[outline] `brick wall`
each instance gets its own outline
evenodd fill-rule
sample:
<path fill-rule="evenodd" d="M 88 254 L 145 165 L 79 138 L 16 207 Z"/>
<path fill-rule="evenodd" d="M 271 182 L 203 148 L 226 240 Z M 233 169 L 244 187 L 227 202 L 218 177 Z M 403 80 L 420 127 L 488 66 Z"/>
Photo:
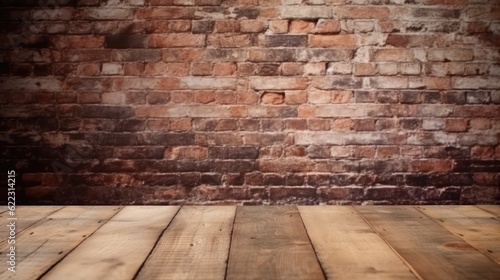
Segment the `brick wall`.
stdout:
<path fill-rule="evenodd" d="M 298 203 L 303 204 L 500 203 L 500 3 L 493 0 L 47 0 L 6 0 L 0 2 L 0 112 L 1 168 L 17 170 L 18 203 L 76 204 L 140 203 L 178 204 L 182 203 L 217 204 L 231 203 L 260 204 Z"/>

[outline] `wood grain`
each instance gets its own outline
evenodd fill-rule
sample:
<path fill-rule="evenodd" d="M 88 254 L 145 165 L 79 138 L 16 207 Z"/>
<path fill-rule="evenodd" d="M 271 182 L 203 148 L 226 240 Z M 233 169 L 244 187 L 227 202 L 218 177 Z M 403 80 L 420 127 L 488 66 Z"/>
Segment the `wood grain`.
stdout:
<path fill-rule="evenodd" d="M 309 236 L 328 279 L 417 279 L 416 277 L 399 257 L 384 241 L 363 219 L 352 207 L 338 206 L 325 206 L 321 207 L 299 206 L 298 208 Z"/>
<path fill-rule="evenodd" d="M 500 217 L 500 205 L 477 205 L 475 206 L 483 210 L 489 212 L 497 216 L 498 217 Z"/>
<path fill-rule="evenodd" d="M 323 273 L 310 243 L 299 214 L 297 208 L 293 206 L 261 206 L 257 207 L 247 206 L 238 207 L 234 227 L 227 273 L 227 279 L 311 279 L 324 279 Z"/>
<path fill-rule="evenodd" d="M 413 207 L 403 206 L 380 206 L 376 207 L 355 207 L 373 227 L 406 261 L 422 279 L 497 279 L 500 274 L 500 267 L 494 261 L 482 254 L 473 247 L 459 238 Z"/>
<path fill-rule="evenodd" d="M 33 225 L 42 220 L 46 217 L 63 208 L 63 206 L 46 206 L 42 207 L 34 206 L 17 206 L 14 217 L 16 218 L 16 232 L 18 235 L 27 228 Z M 8 229 L 5 225 L 0 228 L 0 242 L 4 242 L 7 238 L 8 234 Z M 5 222 L 10 216 L 8 210 L 7 212 L 0 214 L 0 219 Z"/>
<path fill-rule="evenodd" d="M 115 279 L 120 280 L 133 279 L 138 270 L 153 248 L 162 232 L 168 225 L 178 210 L 179 206 L 167 206 L 163 207 L 151 206 L 127 206 L 81 244 L 49 272 L 43 279 Z"/>
<path fill-rule="evenodd" d="M 112 206 L 69 206 L 43 219 L 43 222 L 18 235 L 16 239 L 16 249 L 17 271 L 15 274 L 5 270 L 0 271 L 0 279 L 35 279 L 39 277 L 60 260 L 109 219 L 115 215 L 121 208 Z M 0 245 L 3 253 L 7 248 L 7 244 Z"/>
<path fill-rule="evenodd" d="M 207 279 L 224 279 L 230 243 L 230 236 L 236 210 L 236 206 L 185 206 L 180 211 L 160 239 L 156 247 L 139 273 L 136 279 Z"/>
<path fill-rule="evenodd" d="M 474 206 L 423 206 L 416 208 L 418 209 L 448 230 L 467 242 L 484 254 L 500 264 L 500 218 L 488 212 L 482 210 Z"/>

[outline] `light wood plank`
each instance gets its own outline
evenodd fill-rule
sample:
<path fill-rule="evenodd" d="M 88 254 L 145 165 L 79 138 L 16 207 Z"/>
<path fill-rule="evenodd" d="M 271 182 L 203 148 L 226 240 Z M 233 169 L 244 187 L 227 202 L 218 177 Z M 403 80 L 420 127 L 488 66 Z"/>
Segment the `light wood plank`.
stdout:
<path fill-rule="evenodd" d="M 179 209 L 179 206 L 127 206 L 81 244 L 41 279 L 103 279 L 116 279 L 120 280 L 133 279 L 135 275 L 153 248 L 162 232 L 168 225 Z"/>
<path fill-rule="evenodd" d="M 363 219 L 352 207 L 340 206 L 299 206 L 298 208 L 308 234 L 328 279 L 344 279 L 348 280 L 359 279 L 417 279 L 409 268 L 385 242 Z"/>
<path fill-rule="evenodd" d="M 59 261 L 86 238 L 113 216 L 121 209 L 120 207 L 104 206 L 95 206 L 91 207 L 85 206 L 69 206 L 45 218 L 43 223 L 19 234 L 16 239 L 16 257 L 17 265 L 15 274 L 5 270 L 0 271 L 0 279 L 35 279 L 43 274 L 53 265 Z M 0 245 L 3 253 L 7 248 L 8 244 L 4 243 Z"/>
<path fill-rule="evenodd" d="M 422 206 L 416 208 L 418 209 L 451 232 L 458 236 L 465 241 L 476 248 L 481 252 L 500 264 L 500 219 L 492 214 L 474 206 Z"/>
<path fill-rule="evenodd" d="M 156 247 L 147 260 L 136 279 L 206 279 L 224 279 L 227 258 L 229 250 L 231 230 L 236 210 L 236 206 L 184 206 L 161 237 Z"/>
<path fill-rule="evenodd" d="M 35 225 L 39 222 L 43 222 L 43 219 L 59 210 L 65 206 L 16 206 L 15 216 L 11 216 L 16 218 L 16 233 L 19 234 L 23 231 L 31 226 Z M 4 242 L 7 238 L 9 229 L 5 225 L 0 228 L 0 242 Z M 3 221 L 8 221 L 9 215 L 9 211 L 0 214 L 0 219 Z"/>
<path fill-rule="evenodd" d="M 323 273 L 310 243 L 296 206 L 243 206 L 238 208 L 233 231 L 227 276 L 228 280 L 253 279 L 324 279 Z"/>
<path fill-rule="evenodd" d="M 485 211 L 489 212 L 497 216 L 498 217 L 500 217 L 500 205 L 476 205 L 476 207 L 478 207 Z"/>
<path fill-rule="evenodd" d="M 500 274 L 500 266 L 468 244 L 420 212 L 416 208 L 405 206 L 380 206 L 364 207 L 355 207 L 375 229 L 406 261 L 422 279 L 497 279 Z"/>

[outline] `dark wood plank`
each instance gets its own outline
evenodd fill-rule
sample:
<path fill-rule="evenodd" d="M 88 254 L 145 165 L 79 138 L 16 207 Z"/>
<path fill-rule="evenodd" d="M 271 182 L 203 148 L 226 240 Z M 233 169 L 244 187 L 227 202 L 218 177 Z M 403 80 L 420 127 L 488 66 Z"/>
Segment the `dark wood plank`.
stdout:
<path fill-rule="evenodd" d="M 117 213 L 122 208 L 111 206 L 69 206 L 43 219 L 44 222 L 21 233 L 16 237 L 16 257 L 17 265 L 15 274 L 5 270 L 0 271 L 0 279 L 37 279 L 51 267 L 64 257 L 85 239 Z M 10 244 L 2 243 L 0 248 L 2 252 L 6 252 L 7 248 Z"/>
<path fill-rule="evenodd" d="M 363 219 L 352 207 L 340 206 L 299 206 L 298 208 L 309 236 L 328 279 L 344 279 L 348 280 L 359 279 L 417 279 L 410 269 L 373 229 Z"/>
<path fill-rule="evenodd" d="M 136 279 L 143 279 L 147 280 L 156 279 L 202 279 L 206 280 L 215 279 L 224 279 L 230 243 L 230 236 L 237 206 L 183 206 L 162 236 L 154 250 L 148 258 Z"/>
<path fill-rule="evenodd" d="M 227 275 L 227 279 L 233 280 L 250 279 L 324 279 L 324 276 L 306 232 L 296 206 L 261 206 L 257 207 L 249 206 L 238 207 L 233 232 Z"/>
<path fill-rule="evenodd" d="M 403 206 L 378 206 L 366 207 L 355 207 L 372 226 L 388 243 L 413 269 L 422 279 L 499 279 L 500 271 L 500 266 L 492 260 L 461 239 L 456 236 L 413 207 Z"/>
<path fill-rule="evenodd" d="M 500 265 L 500 219 L 492 214 L 474 206 L 422 206 L 416 208 L 418 209 L 444 227 L 495 261 Z"/>
<path fill-rule="evenodd" d="M 153 248 L 161 234 L 168 225 L 178 210 L 179 206 L 127 206 L 81 244 L 45 275 L 42 279 L 79 279 L 83 280 L 90 279 L 113 279 L 120 280 L 133 279 L 139 269 Z"/>

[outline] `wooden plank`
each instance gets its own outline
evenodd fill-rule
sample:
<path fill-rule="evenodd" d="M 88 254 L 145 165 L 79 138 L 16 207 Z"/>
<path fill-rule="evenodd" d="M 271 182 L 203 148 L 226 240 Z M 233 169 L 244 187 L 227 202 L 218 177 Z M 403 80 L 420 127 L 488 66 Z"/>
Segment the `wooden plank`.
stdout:
<path fill-rule="evenodd" d="M 474 206 L 422 206 L 416 208 L 418 209 L 451 232 L 458 236 L 477 249 L 481 252 L 500 264 L 500 219 L 492 214 Z"/>
<path fill-rule="evenodd" d="M 328 279 L 417 279 L 410 269 L 373 229 L 362 218 L 352 207 L 340 206 L 298 206 L 299 211 L 314 248 Z"/>
<path fill-rule="evenodd" d="M 45 218 L 44 222 L 23 232 L 16 237 L 16 272 L 15 274 L 5 270 L 0 271 L 0 279 L 36 279 L 46 272 L 49 268 L 60 260 L 92 233 L 118 212 L 122 208 L 109 206 L 95 206 L 91 207 L 85 206 L 69 206 Z M 2 252 L 6 251 L 8 245 L 4 242 L 0 246 Z"/>
<path fill-rule="evenodd" d="M 500 205 L 476 205 L 476 207 L 478 207 L 485 211 L 489 212 L 497 216 L 498 217 L 500 217 Z"/>
<path fill-rule="evenodd" d="M 426 279 L 497 279 L 500 274 L 500 266 L 470 245 L 448 231 L 413 207 L 403 206 L 379 206 L 365 207 L 355 207 L 381 236 L 397 251 L 421 278 Z"/>
<path fill-rule="evenodd" d="M 81 244 L 41 279 L 116 279 L 124 280 L 133 278 L 153 248 L 161 234 L 178 211 L 179 206 L 127 206 Z"/>
<path fill-rule="evenodd" d="M 59 210 L 63 208 L 63 206 L 17 206 L 14 217 L 16 218 L 16 233 L 19 234 L 26 229 L 38 223 L 39 222 L 43 222 L 43 219 Z M 0 242 L 4 242 L 7 238 L 8 234 L 8 228 L 3 225 L 0 229 Z M 10 217 L 8 212 L 0 214 L 0 219 L 5 222 Z"/>
<path fill-rule="evenodd" d="M 156 247 L 147 260 L 136 279 L 224 279 L 232 226 L 236 210 L 236 206 L 185 206 L 178 213 L 159 241 Z"/>
<path fill-rule="evenodd" d="M 324 279 L 322 270 L 313 250 L 296 206 L 243 206 L 238 207 L 233 232 L 227 275 L 227 279 Z"/>

